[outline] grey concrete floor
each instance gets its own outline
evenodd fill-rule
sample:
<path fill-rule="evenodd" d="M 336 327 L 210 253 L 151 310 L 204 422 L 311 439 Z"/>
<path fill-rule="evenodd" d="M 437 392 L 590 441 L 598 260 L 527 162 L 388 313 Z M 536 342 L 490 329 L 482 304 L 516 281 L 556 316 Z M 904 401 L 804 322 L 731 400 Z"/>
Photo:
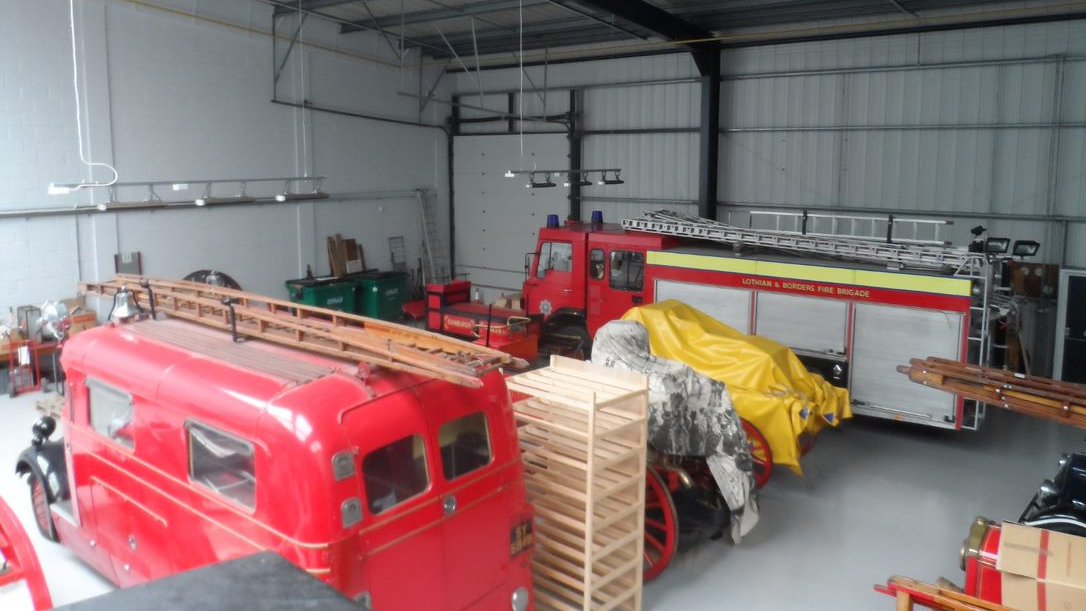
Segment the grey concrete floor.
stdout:
<path fill-rule="evenodd" d="M 679 555 L 666 573 L 645 588 L 644 608 L 654 610 L 765 609 L 821 609 L 848 610 L 893 609 L 893 600 L 872 592 L 872 585 L 896 573 L 930 581 L 942 576 L 962 582 L 957 551 L 974 516 L 1014 520 L 1043 478 L 1052 476 L 1059 453 L 1083 447 L 1083 431 L 992 409 L 981 431 L 956 433 L 869 419 L 846 422 L 840 431 L 825 431 L 804 461 L 804 478 L 778 469 L 761 493 L 761 522 L 737 547 L 725 542 L 706 542 Z M 33 524 L 26 485 L 15 477 L 11 468 L 18 453 L 28 444 L 36 394 L 0 401 L 0 413 L 6 414 L 0 432 L 0 495 L 15 509 L 37 548 L 56 605 L 107 592 L 112 587 L 59 545 L 42 540 Z M 9 608 L 0 593 L 0 608 Z"/>

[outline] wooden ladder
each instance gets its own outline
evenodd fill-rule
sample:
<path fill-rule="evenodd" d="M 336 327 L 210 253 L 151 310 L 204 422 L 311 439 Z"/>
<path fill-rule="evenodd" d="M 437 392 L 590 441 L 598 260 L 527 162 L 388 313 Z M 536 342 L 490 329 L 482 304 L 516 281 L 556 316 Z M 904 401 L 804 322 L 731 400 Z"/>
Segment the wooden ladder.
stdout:
<path fill-rule="evenodd" d="M 80 288 L 83 293 L 109 299 L 124 287 L 130 290 L 140 307 L 153 313 L 163 312 L 170 316 L 233 333 L 235 338 L 253 338 L 330 357 L 379 366 L 446 381 L 472 388 L 482 387 L 481 377 L 503 366 L 526 368 L 527 362 L 500 351 L 426 331 L 388 322 L 332 310 L 309 306 L 200 283 L 164 280 L 122 274 L 109 281 L 96 283 L 83 283 Z"/>
<path fill-rule="evenodd" d="M 968 595 L 950 588 L 924 583 L 906 577 L 892 576 L 885 585 L 877 584 L 873 587 L 876 591 L 894 597 L 896 601 L 896 611 L 913 611 L 916 605 L 938 611 L 1014 611 L 1013 609 Z"/>
<path fill-rule="evenodd" d="M 1059 422 L 1086 429 L 1086 386 L 976 365 L 967 365 L 959 362 L 936 357 L 925 359 L 911 359 L 910 365 L 897 367 L 898 372 L 908 375 L 911 381 L 948 392 L 955 393 L 964 398 L 978 401 L 1035 417 Z"/>

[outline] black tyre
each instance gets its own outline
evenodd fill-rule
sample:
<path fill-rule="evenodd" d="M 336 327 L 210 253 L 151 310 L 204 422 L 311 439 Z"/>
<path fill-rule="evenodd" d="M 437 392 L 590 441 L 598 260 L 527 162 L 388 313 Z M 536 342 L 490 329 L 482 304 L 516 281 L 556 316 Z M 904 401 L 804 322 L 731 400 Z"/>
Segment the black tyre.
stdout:
<path fill-rule="evenodd" d="M 43 478 L 31 471 L 28 480 L 32 505 L 34 512 L 35 522 L 39 531 L 45 539 L 55 542 L 59 540 L 49 506 L 48 494 Z"/>
<path fill-rule="evenodd" d="M 1077 516 L 1066 513 L 1061 513 L 1054 511 L 1050 511 L 1023 522 L 1026 525 L 1072 535 L 1079 536 L 1086 536 L 1086 524 Z"/>
<path fill-rule="evenodd" d="M 583 325 L 577 324 L 567 324 L 557 329 L 554 333 L 558 336 L 569 342 L 570 350 L 566 356 L 587 360 L 591 359 L 592 343 L 592 339 L 587 330 Z"/>

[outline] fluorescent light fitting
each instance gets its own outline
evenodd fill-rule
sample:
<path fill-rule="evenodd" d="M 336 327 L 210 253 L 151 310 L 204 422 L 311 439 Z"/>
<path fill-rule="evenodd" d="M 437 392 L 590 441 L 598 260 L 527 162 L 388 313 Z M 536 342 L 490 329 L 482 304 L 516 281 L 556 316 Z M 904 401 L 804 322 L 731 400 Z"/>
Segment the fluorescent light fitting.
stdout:
<path fill-rule="evenodd" d="M 157 208 L 163 208 L 167 207 L 167 203 L 160 200 L 147 200 L 143 201 L 130 201 L 126 202 L 120 201 L 111 201 L 98 204 L 97 207 L 100 211 L 115 210 Z"/>
<path fill-rule="evenodd" d="M 276 195 L 274 199 L 278 202 L 296 201 L 300 201 L 321 199 L 325 199 L 330 196 L 326 193 L 322 192 L 305 193 L 281 193 Z"/>
<path fill-rule="evenodd" d="M 170 188 L 174 191 L 179 191 L 186 190 L 190 187 L 188 183 L 173 183 Z"/>
<path fill-rule="evenodd" d="M 82 187 L 82 185 L 76 184 L 58 184 L 50 182 L 47 191 L 48 195 L 66 195 Z"/>
<path fill-rule="evenodd" d="M 516 176 L 512 170 L 507 170 L 504 175 L 504 177 L 508 178 L 512 178 Z"/>
<path fill-rule="evenodd" d="M 219 197 L 205 196 L 198 198 L 194 201 L 195 205 L 201 207 L 208 205 L 235 204 L 251 203 L 255 202 L 255 198 L 251 196 L 240 195 L 238 196 Z"/>

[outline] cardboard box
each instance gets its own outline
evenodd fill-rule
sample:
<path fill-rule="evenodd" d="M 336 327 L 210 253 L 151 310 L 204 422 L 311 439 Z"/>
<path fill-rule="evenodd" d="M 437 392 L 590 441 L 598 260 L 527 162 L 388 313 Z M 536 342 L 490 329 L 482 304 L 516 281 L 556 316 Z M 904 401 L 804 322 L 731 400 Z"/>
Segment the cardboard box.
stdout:
<path fill-rule="evenodd" d="M 68 311 L 69 315 L 74 315 L 82 313 L 86 311 L 85 302 L 85 297 L 77 297 L 75 298 L 69 298 L 60 300 L 65 306 Z"/>
<path fill-rule="evenodd" d="M 73 336 L 90 328 L 97 326 L 97 317 L 95 313 L 91 312 L 74 315 L 70 317 L 70 325 L 68 331 L 68 336 Z"/>
<path fill-rule="evenodd" d="M 517 310 L 522 309 L 521 302 L 521 293 L 517 292 L 518 293 L 507 294 L 503 294 L 494 302 L 494 306 L 500 308 Z"/>
<path fill-rule="evenodd" d="M 1002 573 L 1002 605 L 1023 611 L 1086 609 L 1086 538 L 1010 523 L 1003 523 L 1000 540 L 997 567 Z"/>

